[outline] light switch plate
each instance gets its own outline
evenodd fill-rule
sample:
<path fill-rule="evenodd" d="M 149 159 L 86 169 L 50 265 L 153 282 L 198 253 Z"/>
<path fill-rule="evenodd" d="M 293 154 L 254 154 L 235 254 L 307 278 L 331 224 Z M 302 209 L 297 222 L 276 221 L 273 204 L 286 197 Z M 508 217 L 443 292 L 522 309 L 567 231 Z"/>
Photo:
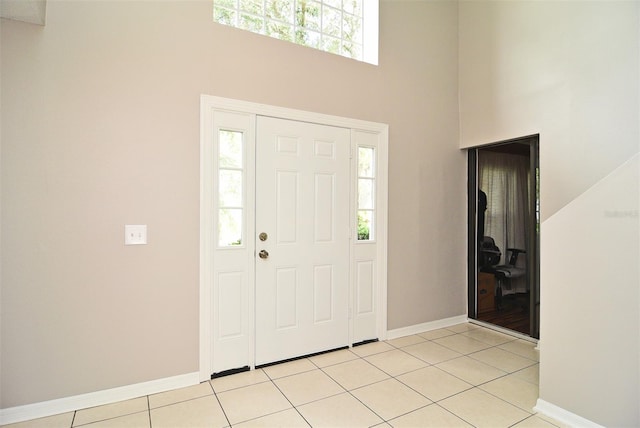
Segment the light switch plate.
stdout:
<path fill-rule="evenodd" d="M 125 245 L 143 245 L 147 244 L 147 225 L 125 225 Z"/>

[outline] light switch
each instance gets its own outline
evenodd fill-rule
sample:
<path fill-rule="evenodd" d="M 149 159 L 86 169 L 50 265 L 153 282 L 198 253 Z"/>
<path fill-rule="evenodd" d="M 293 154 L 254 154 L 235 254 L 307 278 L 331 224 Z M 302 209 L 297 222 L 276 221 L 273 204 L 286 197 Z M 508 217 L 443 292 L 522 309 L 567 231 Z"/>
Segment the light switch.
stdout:
<path fill-rule="evenodd" d="M 125 225 L 125 245 L 143 245 L 147 244 L 147 225 Z"/>

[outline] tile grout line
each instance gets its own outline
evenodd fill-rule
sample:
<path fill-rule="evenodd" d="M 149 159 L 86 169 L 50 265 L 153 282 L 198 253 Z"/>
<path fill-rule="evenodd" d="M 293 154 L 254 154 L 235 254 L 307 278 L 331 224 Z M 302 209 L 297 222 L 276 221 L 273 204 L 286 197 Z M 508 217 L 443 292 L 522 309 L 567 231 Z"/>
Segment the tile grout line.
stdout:
<path fill-rule="evenodd" d="M 432 402 L 427 405 L 411 411 L 404 414 L 388 420 L 386 423 L 390 421 L 411 413 L 423 408 L 433 405 L 435 405 L 448 413 L 472 426 L 474 425 L 462 417 L 450 411 L 438 403 L 444 400 L 477 388 L 478 387 L 438 367 L 434 364 L 428 362 L 418 357 L 414 356 L 400 348 L 397 348 L 400 350 L 411 356 L 415 357 L 428 364 L 426 367 L 408 372 L 402 374 L 411 373 L 425 368 L 432 367 L 457 379 L 471 386 L 470 387 L 444 398 L 437 400 L 433 400 L 405 383 L 396 377 L 392 377 L 403 385 Z M 442 361 L 443 362 L 450 361 L 465 356 L 465 354 L 461 354 L 461 356 Z M 425 341 L 434 343 L 433 340 L 427 339 Z M 447 338 L 454 335 L 448 335 Z M 459 353 L 458 351 L 452 350 L 453 351 Z M 444 346 L 436 343 L 437 345 Z M 460 333 L 454 333 L 455 335 Z"/>
<path fill-rule="evenodd" d="M 363 357 L 359 357 L 370 364 L 382 371 L 393 379 L 399 382 L 413 391 L 417 393 L 431 402 L 431 403 L 413 410 L 401 415 L 399 415 L 393 418 L 387 419 L 384 418 L 352 394 L 352 390 L 346 391 L 351 395 L 360 402 L 368 409 L 383 420 L 383 423 L 389 424 L 389 422 L 393 420 L 434 404 L 445 411 L 451 414 L 457 418 L 472 426 L 473 425 L 460 416 L 450 411 L 437 403 L 442 400 L 453 397 L 467 391 L 477 388 L 477 386 L 471 385 L 471 387 L 450 396 L 437 401 L 432 400 L 423 394 L 407 385 L 395 376 L 389 374 L 368 361 Z M 362 388 L 379 383 L 390 379 L 385 379 L 380 381 L 365 385 L 355 389 L 354 390 Z M 423 361 L 429 365 L 422 368 L 431 367 L 435 367 L 435 364 L 431 364 L 421 359 L 419 360 Z M 437 367 L 436 368 L 446 373 L 451 375 L 451 374 Z M 461 379 L 461 380 L 468 384 L 469 383 Z M 408 355 L 412 355 L 406 352 L 404 352 Z M 372 354 L 368 356 L 376 355 L 377 354 Z M 421 370 L 417 369 L 413 371 Z M 403 349 L 395 348 L 401 350 Z M 445 361 L 450 361 L 449 359 Z"/>
<path fill-rule="evenodd" d="M 232 426 L 228 417 L 227 413 L 224 408 L 219 398 L 217 393 L 212 385 L 210 380 L 207 381 L 207 382 L 212 391 L 215 398 L 227 422 L 227 426 L 230 427 Z"/>
<path fill-rule="evenodd" d="M 539 364 L 538 362 L 498 347 L 500 346 L 514 341 L 519 339 L 516 339 L 500 344 L 492 345 L 477 339 L 473 339 L 491 346 L 484 349 L 467 353 L 461 353 L 461 356 L 457 357 L 437 363 L 438 364 L 448 361 L 451 361 L 465 356 L 495 369 L 496 367 L 474 358 L 470 355 L 489 349 L 497 348 L 533 362 L 531 365 L 524 367 L 513 372 L 507 372 L 503 375 L 498 377 L 476 385 L 471 384 L 467 381 L 433 364 L 428 365 L 427 367 L 433 367 L 466 383 L 471 385 L 471 387 L 436 401 L 429 398 L 417 391 L 394 376 L 392 377 L 415 392 L 432 401 L 432 404 L 437 404 L 445 410 L 449 410 L 439 405 L 439 402 L 443 401 L 469 391 L 475 389 L 488 394 L 511 406 L 530 414 L 527 417 L 516 423 L 517 424 L 530 417 L 535 415 L 536 413 L 522 408 L 514 403 L 508 401 L 501 397 L 495 395 L 479 387 L 497 380 L 513 375 L 513 374 Z M 442 344 L 436 343 L 437 344 L 453 351 L 460 353 L 459 351 L 449 348 Z M 423 368 L 404 373 L 402 374 L 411 373 L 423 369 Z M 390 345 L 401 351 L 404 349 L 394 346 L 396 345 Z M 458 415 L 448 412 L 463 420 L 465 420 Z M 460 335 L 467 336 L 461 333 L 454 333 Z M 409 352 L 404 351 L 407 354 L 413 356 Z M 427 339 L 427 341 L 433 342 L 435 341 Z M 444 336 L 446 337 L 450 337 L 454 335 Z M 406 345 L 410 347 L 414 345 Z M 525 382 L 536 385 L 526 381 Z"/>
<path fill-rule="evenodd" d="M 152 428 L 151 412 L 149 395 L 146 396 L 147 402 L 147 408 L 149 424 L 149 427 Z"/>
<path fill-rule="evenodd" d="M 403 374 L 414 372 L 427 367 L 433 367 L 466 383 L 469 384 L 468 382 L 427 361 L 413 355 L 403 349 L 404 347 L 394 345 L 384 341 L 394 349 L 372 353 L 363 356 L 356 354 L 358 358 L 375 368 L 379 370 L 389 377 L 389 378 L 358 387 L 348 391 L 320 367 L 312 361 L 310 362 L 335 382 L 339 384 L 348 393 L 370 411 L 386 423 L 405 415 L 425 407 L 435 404 L 440 408 L 461 420 L 472 425 L 459 415 L 455 414 L 438 403 L 444 400 L 474 389 L 484 392 L 515 408 L 529 413 L 529 415 L 516 423 L 519 423 L 535 415 L 535 413 L 528 412 L 512 403 L 481 389 L 480 386 L 508 376 L 514 373 L 539 364 L 539 363 L 526 357 L 498 347 L 500 346 L 514 341 L 518 338 L 509 341 L 497 344 L 491 344 L 468 336 L 462 333 L 469 333 L 469 331 L 464 332 L 455 332 L 452 334 L 443 337 L 449 337 L 457 335 L 464 336 L 488 346 L 487 348 L 465 353 L 448 347 L 442 344 L 435 342 L 436 339 L 428 339 L 421 336 L 427 342 L 433 343 L 460 354 L 460 356 L 445 360 L 438 363 L 449 361 L 465 356 L 470 358 L 489 367 L 500 370 L 500 369 L 475 358 L 471 357 L 471 355 L 488 349 L 497 348 L 514 355 L 532 361 L 531 365 L 522 368 L 513 372 L 505 372 L 505 374 L 477 385 L 470 384 L 470 387 L 453 395 L 434 401 L 407 385 L 395 376 L 394 376 L 367 360 L 367 358 L 396 350 L 400 351 L 427 364 L 427 366 L 404 373 Z M 431 402 L 425 406 L 420 407 L 404 414 L 396 416 L 390 419 L 385 419 L 373 409 L 363 402 L 353 394 L 353 391 L 383 382 L 388 380 L 393 379 Z M 347 360 L 345 362 L 333 364 L 336 365 L 348 362 Z M 313 401 L 320 401 L 321 399 Z M 277 389 L 282 393 L 279 388 Z M 327 396 L 322 399 L 328 398 Z M 296 406 L 293 407 L 297 410 Z"/>
<path fill-rule="evenodd" d="M 301 372 L 291 374 L 277 378 L 272 378 L 265 370 L 264 372 L 268 379 L 284 398 L 289 402 L 292 407 L 309 426 L 309 427 L 313 427 L 310 423 L 299 410 L 297 406 L 293 404 L 289 398 L 280 388 L 276 383 L 275 380 L 280 379 L 291 377 L 302 374 L 311 372 L 317 370 L 321 370 L 310 358 L 306 357 L 302 360 L 308 360 L 312 365 L 316 367 L 315 369 L 301 371 Z M 263 417 L 282 412 L 289 409 L 285 409 L 255 418 L 250 420 L 259 419 Z M 330 397 L 324 397 L 324 398 L 312 401 L 303 405 L 309 404 Z"/>
<path fill-rule="evenodd" d="M 268 377 L 270 378 L 271 382 L 274 386 L 290 404 L 292 407 L 305 422 L 309 427 L 313 427 L 312 426 L 309 422 L 299 410 L 297 406 L 293 404 L 289 398 L 280 388 L 271 377 L 267 374 Z M 274 414 L 279 412 L 274 412 L 276 413 L 271 413 Z M 312 364 L 314 363 L 310 361 Z M 307 372 L 303 372 L 301 373 L 305 373 Z M 280 411 L 281 412 L 285 410 Z"/>
<path fill-rule="evenodd" d="M 298 408 L 299 407 L 342 394 L 346 392 L 385 423 L 430 406 L 434 404 L 461 420 L 469 423 L 465 419 L 443 407 L 440 403 L 453 397 L 475 389 L 528 414 L 525 418 L 510 426 L 516 425 L 538 414 L 532 410 L 527 410 L 509 401 L 481 388 L 490 383 L 516 374 L 539 365 L 540 361 L 502 347 L 507 344 L 522 340 L 517 337 L 502 343 L 491 344 L 469 335 L 476 331 L 483 331 L 482 326 L 469 330 L 458 332 L 446 329 L 453 333 L 433 339 L 429 339 L 418 334 L 414 335 L 424 340 L 404 346 L 390 344 L 388 341 L 379 342 L 387 345 L 391 348 L 364 355 L 356 354 L 351 348 L 347 349 L 355 358 L 338 362 L 321 367 L 309 358 L 305 358 L 314 368 L 274 378 L 263 370 L 267 379 L 256 383 L 229 389 L 231 391 L 264 383 L 270 382 L 305 422 L 306 424 L 311 425 Z M 392 379 L 428 400 L 430 403 L 394 417 L 387 420 L 352 393 L 357 390 L 390 380 Z M 276 383 L 276 380 L 311 372 L 318 370 L 338 385 L 344 391 L 321 398 L 297 406 L 293 404 Z M 433 367 L 471 386 L 466 389 L 435 401 L 403 382 L 398 377 L 424 369 Z M 387 378 L 360 386 L 349 390 L 336 381 L 325 369 L 359 360 L 383 373 Z M 475 385 L 435 365 L 462 358 L 467 357 L 474 361 L 505 373 L 497 377 Z M 426 366 L 414 369 L 395 375 L 391 374 L 367 359 L 379 355 L 395 351 L 399 351 L 426 364 Z M 492 349 L 496 349 L 531 362 L 531 364 L 513 371 L 506 371 L 476 358 L 472 355 Z M 423 343 L 431 343 L 460 354 L 459 356 L 441 361 L 437 363 L 431 363 L 405 350 L 406 348 Z M 481 343 L 489 347 L 471 352 L 461 352 L 435 341 L 453 336 L 462 336 Z M 218 395 L 211 381 L 207 381 L 229 427 L 232 426 Z M 90 422 L 81 426 L 107 421 L 136 414 L 142 412 L 131 412 Z M 150 396 L 146 394 L 147 414 L 149 427 L 152 427 Z M 78 409 L 73 411 L 71 422 L 71 428 L 75 427 L 79 411 L 84 409 Z M 190 401 L 205 397 L 201 396 L 179 401 L 161 406 L 159 408 Z M 514 378 L 533 386 L 540 386 L 526 379 L 514 376 Z M 284 409 L 251 419 L 253 420 L 282 412 L 288 409 Z M 550 425 L 554 424 L 545 419 Z"/>
<path fill-rule="evenodd" d="M 445 408 L 439 405 L 436 401 L 432 400 L 403 382 L 395 376 L 394 376 L 367 360 L 366 358 L 376 355 L 379 355 L 386 352 L 390 352 L 393 350 L 389 350 L 358 357 L 370 365 L 386 374 L 389 378 L 385 379 L 358 387 L 351 390 L 345 390 L 349 394 L 374 414 L 380 418 L 383 422 L 387 424 L 391 421 L 398 418 L 434 404 L 467 423 L 469 422 L 449 411 Z M 389 419 L 384 418 L 373 409 L 371 408 L 352 393 L 353 391 L 390 380 L 391 379 L 395 380 L 404 386 L 415 392 L 426 399 L 430 401 L 430 403 L 426 405 Z M 435 365 L 410 354 L 402 349 L 386 342 L 384 342 L 395 348 L 394 350 L 398 350 L 421 361 L 425 362 L 428 366 L 408 372 L 402 374 L 413 372 L 428 367 L 435 367 Z M 446 399 L 452 397 L 461 393 L 476 388 L 472 384 L 471 387 L 452 395 Z M 324 373 L 336 382 L 328 373 Z M 426 339 L 424 340 L 428 342 L 432 340 Z M 447 372 L 439 368 L 438 369 L 446 373 Z M 465 380 L 464 382 L 468 384 Z"/>
<path fill-rule="evenodd" d="M 505 375 L 490 380 L 477 385 L 471 384 L 471 388 L 459 392 L 450 396 L 434 402 L 438 406 L 456 417 L 473 426 L 470 422 L 464 419 L 461 415 L 457 415 L 438 403 L 464 393 L 475 389 L 481 392 L 486 393 L 513 407 L 520 410 L 525 411 L 518 406 L 505 400 L 504 399 L 493 394 L 480 388 L 480 386 L 485 385 L 496 380 L 506 377 L 514 373 L 505 372 Z M 485 364 L 490 367 L 494 367 L 474 358 L 471 355 L 478 352 L 482 352 L 483 350 L 495 348 L 502 349 L 498 346 L 506 344 L 514 341 L 518 339 L 514 339 L 514 340 L 491 346 L 482 350 L 475 351 L 470 353 L 466 353 L 462 355 L 470 358 L 474 360 Z M 466 383 L 470 383 L 460 378 L 451 373 L 450 373 L 434 364 L 433 366 L 438 369 Z M 535 415 L 535 413 L 527 412 L 529 415 L 513 424 L 510 427 L 514 426 Z M 539 362 L 535 362 L 531 365 L 516 371 L 523 370 L 534 365 L 539 364 Z M 461 333 L 456 333 L 467 337 L 469 337 Z M 486 344 L 486 342 L 483 342 L 477 339 L 474 339 Z M 456 352 L 460 352 L 449 348 L 446 349 L 450 349 Z M 440 345 L 445 347 L 447 346 L 437 343 Z M 451 361 L 454 359 L 446 360 L 447 361 Z M 513 353 L 511 354 L 518 355 Z"/>
<path fill-rule="evenodd" d="M 328 373 L 316 364 L 312 362 L 319 370 L 342 388 L 344 392 L 320 399 L 312 401 L 315 402 L 320 401 L 328 398 L 347 393 L 375 415 L 383 421 L 381 423 L 386 423 L 387 421 L 381 416 L 368 406 L 359 399 L 359 398 L 352 394 L 353 390 L 376 384 L 387 380 L 389 379 L 385 379 L 350 390 L 341 384 Z M 345 363 L 348 363 L 353 361 L 362 360 L 366 363 L 381 371 L 386 375 L 391 377 L 390 375 L 374 365 L 361 356 L 352 351 L 351 352 L 357 357 L 352 360 L 346 361 L 332 365 L 326 367 L 330 367 Z M 313 403 L 311 402 L 306 404 Z M 381 424 L 379 423 L 376 426 Z"/>
<path fill-rule="evenodd" d="M 516 342 L 521 339 L 513 337 L 515 338 L 509 341 L 497 344 L 491 344 L 475 338 L 467 336 L 466 334 L 460 333 L 456 333 L 457 335 L 461 335 L 482 343 L 489 346 L 486 348 L 475 351 L 464 353 L 440 343 L 434 341 L 442 338 L 432 340 L 426 339 L 429 341 L 438 345 L 446 348 L 452 351 L 459 353 L 463 356 L 466 356 L 475 360 L 481 362 L 497 369 L 501 370 L 500 368 L 493 366 L 475 358 L 471 355 L 491 349 L 498 349 L 529 361 L 532 361 L 532 364 L 521 369 L 520 370 L 530 367 L 534 365 L 539 364 L 539 360 L 534 360 L 528 357 L 508 350 L 500 347 L 508 343 Z M 442 361 L 437 364 L 455 359 L 456 358 L 450 358 L 452 359 Z M 454 335 L 445 336 L 445 337 L 450 337 Z M 468 331 L 463 333 L 469 333 Z"/>
<path fill-rule="evenodd" d="M 476 427 L 469 421 L 468 421 L 461 416 L 451 411 L 445 407 L 437 403 L 433 403 L 448 413 L 461 420 L 473 427 Z M 458 394 L 453 394 L 456 395 Z"/>
<path fill-rule="evenodd" d="M 353 394 L 352 391 L 362 388 L 389 380 L 390 379 L 384 379 L 379 381 L 346 391 L 348 394 L 360 403 L 367 409 L 371 412 L 376 416 L 382 420 L 382 422 L 375 425 L 377 426 L 381 424 L 388 423 L 388 421 L 383 417 L 371 408 L 365 403 Z M 358 357 L 364 361 L 368 364 L 381 371 L 392 378 L 389 374 L 383 371 L 379 368 L 365 359 L 364 357 Z M 377 354 L 372 354 L 368 356 L 376 355 Z"/>

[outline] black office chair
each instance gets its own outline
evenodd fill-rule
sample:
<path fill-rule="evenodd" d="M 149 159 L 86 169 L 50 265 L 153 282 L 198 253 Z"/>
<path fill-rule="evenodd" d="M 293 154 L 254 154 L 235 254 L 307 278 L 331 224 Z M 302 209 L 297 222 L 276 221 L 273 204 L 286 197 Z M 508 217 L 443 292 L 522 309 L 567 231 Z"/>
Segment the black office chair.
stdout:
<path fill-rule="evenodd" d="M 499 248 L 495 244 L 493 238 L 485 236 L 481 242 L 480 255 L 480 271 L 494 274 L 496 278 L 497 284 L 495 295 L 496 295 L 496 303 L 498 310 L 502 310 L 502 290 L 504 285 L 510 289 L 511 280 L 517 278 L 524 276 L 527 270 L 516 266 L 519 254 L 527 252 L 525 250 L 513 248 L 506 249 L 510 255 L 506 264 L 498 265 L 501 255 Z"/>

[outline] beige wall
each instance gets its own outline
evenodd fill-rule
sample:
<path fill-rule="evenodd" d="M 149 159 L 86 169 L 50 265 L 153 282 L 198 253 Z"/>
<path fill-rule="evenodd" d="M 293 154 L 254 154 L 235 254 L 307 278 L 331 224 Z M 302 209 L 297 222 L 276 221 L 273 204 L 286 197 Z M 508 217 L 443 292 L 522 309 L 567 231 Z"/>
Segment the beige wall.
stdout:
<path fill-rule="evenodd" d="M 381 122 L 390 124 L 388 327 L 392 329 L 465 314 L 465 157 L 458 149 L 457 80 L 457 4 L 453 2 L 381 2 L 380 65 L 376 67 L 211 23 L 211 1 L 114 2 L 48 1 L 46 27 L 1 20 L 2 182 L 2 293 L 1 408 L 6 408 L 198 371 L 199 97 L 202 93 Z M 124 224 L 148 224 L 149 245 L 124 247 Z"/>
<path fill-rule="evenodd" d="M 536 133 L 540 133 L 541 225 L 541 347 L 540 397 L 542 401 L 604 426 L 639 426 L 640 327 L 638 203 L 639 93 L 640 3 L 636 1 L 559 2 L 553 1 L 462 1 L 459 6 L 461 147 L 467 147 Z"/>

